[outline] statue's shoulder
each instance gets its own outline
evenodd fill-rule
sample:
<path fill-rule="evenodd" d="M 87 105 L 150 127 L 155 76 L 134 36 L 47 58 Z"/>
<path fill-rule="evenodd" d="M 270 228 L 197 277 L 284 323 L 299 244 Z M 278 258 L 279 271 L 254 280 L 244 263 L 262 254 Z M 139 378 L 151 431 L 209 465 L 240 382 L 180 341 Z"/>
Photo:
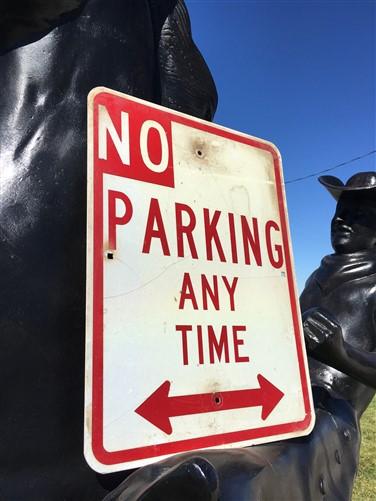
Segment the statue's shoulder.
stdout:
<path fill-rule="evenodd" d="M 28 2 L 17 0 L 2 0 L 0 11 L 1 14 L 6 13 L 6 15 L 0 16 L 0 54 L 19 46 L 37 40 L 46 34 L 56 26 L 69 20 L 77 15 L 85 5 L 86 0 L 55 0 L 51 3 L 44 0 L 35 0 L 32 2 Z"/>
<path fill-rule="evenodd" d="M 321 266 L 321 265 L 313 271 L 308 277 L 306 281 L 304 286 L 303 293 L 312 289 L 318 287 L 318 277 L 320 276 Z"/>
<path fill-rule="evenodd" d="M 310 274 L 306 281 L 304 286 L 304 290 L 311 287 L 316 283 L 315 279 L 318 269 L 316 269 Z"/>

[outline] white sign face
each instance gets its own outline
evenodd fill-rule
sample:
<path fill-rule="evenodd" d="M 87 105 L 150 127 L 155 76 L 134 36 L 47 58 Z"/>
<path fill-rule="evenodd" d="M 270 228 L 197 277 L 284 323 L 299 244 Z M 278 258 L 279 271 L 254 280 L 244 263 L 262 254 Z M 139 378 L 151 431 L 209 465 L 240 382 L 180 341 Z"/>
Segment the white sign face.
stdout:
<path fill-rule="evenodd" d="M 314 416 L 295 285 L 279 152 L 270 143 L 103 88 L 97 88 L 89 94 L 88 142 L 87 360 L 86 365 L 85 456 L 91 467 L 100 472 L 109 472 L 144 465 L 175 453 L 211 447 L 238 447 L 306 434 L 313 428 Z"/>

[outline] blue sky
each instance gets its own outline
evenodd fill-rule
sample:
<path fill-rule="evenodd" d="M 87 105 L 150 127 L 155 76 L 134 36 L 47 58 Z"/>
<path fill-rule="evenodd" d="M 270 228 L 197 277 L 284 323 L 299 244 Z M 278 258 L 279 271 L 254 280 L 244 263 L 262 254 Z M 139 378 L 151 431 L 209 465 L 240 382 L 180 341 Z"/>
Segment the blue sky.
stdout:
<path fill-rule="evenodd" d="M 219 94 L 219 107 L 214 122 L 272 141 L 281 151 L 286 181 L 328 168 L 376 149 L 376 90 L 376 2 L 361 0 L 278 0 L 226 0 L 185 0 L 190 13 L 194 38 L 212 71 Z M 321 258 L 332 251 L 329 236 L 329 225 L 336 203 L 314 177 L 304 181 L 286 184 L 286 190 L 298 285 L 301 290 L 307 277 L 318 265 Z M 376 170 L 376 154 L 330 172 L 345 181 L 355 172 L 363 170 Z"/>

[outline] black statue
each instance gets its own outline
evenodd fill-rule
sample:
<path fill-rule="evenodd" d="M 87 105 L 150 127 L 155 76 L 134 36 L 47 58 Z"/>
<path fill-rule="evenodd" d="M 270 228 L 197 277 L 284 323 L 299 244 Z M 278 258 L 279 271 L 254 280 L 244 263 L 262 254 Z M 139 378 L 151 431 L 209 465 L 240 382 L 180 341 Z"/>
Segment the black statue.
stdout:
<path fill-rule="evenodd" d="M 129 501 L 184 501 L 194 499 L 205 501 L 315 501 L 321 499 L 328 501 L 350 501 L 358 460 L 360 441 L 359 419 L 375 394 L 376 384 L 376 287 L 376 171 L 355 174 L 344 186 L 336 177 L 324 176 L 319 179 L 338 201 L 331 228 L 331 238 L 335 253 L 324 258 L 320 266 L 309 278 L 301 297 L 303 324 L 310 361 L 310 368 L 316 412 L 316 426 L 309 436 L 277 443 L 232 450 L 201 451 L 177 456 L 139 470 L 122 483 L 106 500 Z"/>
<path fill-rule="evenodd" d="M 359 417 L 375 392 L 366 385 L 374 384 L 374 360 L 369 352 L 375 346 L 372 301 L 373 262 L 372 251 L 359 240 L 355 248 L 346 248 L 334 238 L 336 254 L 350 253 L 332 274 L 330 256 L 311 279 L 302 299 L 308 348 L 321 363 L 311 361 L 318 423 L 310 437 L 243 449 L 198 452 L 178 456 L 138 470 L 119 485 L 129 473 L 98 475 L 90 469 L 83 458 L 84 314 L 85 249 L 86 95 L 92 87 L 103 85 L 210 120 L 216 107 L 216 92 L 210 74 L 191 38 L 188 16 L 182 0 L 3 0 L 0 7 L 0 78 L 2 93 L 0 112 L 0 327 L 1 384 L 0 500 L 91 500 L 110 499 L 148 501 L 298 499 L 349 499 L 359 448 Z M 339 207 L 350 208 L 347 218 L 376 195 L 370 174 L 342 189 L 335 184 L 329 188 L 341 194 Z M 335 300 L 331 306 L 328 296 L 345 289 L 349 312 Z M 348 219 L 337 232 L 339 242 L 355 233 Z M 368 212 L 360 231 L 368 229 L 374 201 L 365 206 Z"/>
<path fill-rule="evenodd" d="M 308 351 L 316 361 L 311 360 L 310 366 L 312 379 L 319 379 L 352 404 L 361 415 L 374 395 L 370 387 L 376 389 L 376 335 L 375 327 L 376 309 L 376 172 L 367 172 L 355 174 L 344 186 L 337 178 L 330 176 L 321 176 L 320 181 L 338 201 L 331 227 L 331 240 L 335 253 L 323 259 L 319 269 L 314 272 L 308 280 L 301 297 L 301 306 L 303 314 L 303 323 Z M 337 369 L 328 371 L 327 366 Z"/>
<path fill-rule="evenodd" d="M 0 80 L 1 94 L 0 117 L 0 377 L 1 384 L 0 401 L 0 499 L 9 501 L 100 500 L 128 474 L 98 475 L 87 466 L 83 454 L 85 291 L 86 135 L 86 101 L 88 92 L 94 87 L 102 85 L 208 119 L 212 118 L 216 105 L 215 87 L 203 58 L 192 41 L 187 11 L 182 0 L 2 0 L 0 7 Z"/>

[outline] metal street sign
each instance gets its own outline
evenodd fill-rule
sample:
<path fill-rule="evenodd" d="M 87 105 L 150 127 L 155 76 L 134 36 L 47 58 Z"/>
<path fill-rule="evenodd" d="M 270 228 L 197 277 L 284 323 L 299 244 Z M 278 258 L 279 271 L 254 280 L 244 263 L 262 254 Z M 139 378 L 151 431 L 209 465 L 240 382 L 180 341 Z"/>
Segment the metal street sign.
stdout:
<path fill-rule="evenodd" d="M 295 286 L 281 167 L 280 155 L 272 144 L 105 88 L 97 88 L 90 93 L 88 107 L 87 345 L 85 415 L 85 456 L 91 467 L 100 472 L 109 472 L 144 465 L 175 453 L 211 447 L 238 447 L 306 434 L 312 429 L 314 417 Z"/>

